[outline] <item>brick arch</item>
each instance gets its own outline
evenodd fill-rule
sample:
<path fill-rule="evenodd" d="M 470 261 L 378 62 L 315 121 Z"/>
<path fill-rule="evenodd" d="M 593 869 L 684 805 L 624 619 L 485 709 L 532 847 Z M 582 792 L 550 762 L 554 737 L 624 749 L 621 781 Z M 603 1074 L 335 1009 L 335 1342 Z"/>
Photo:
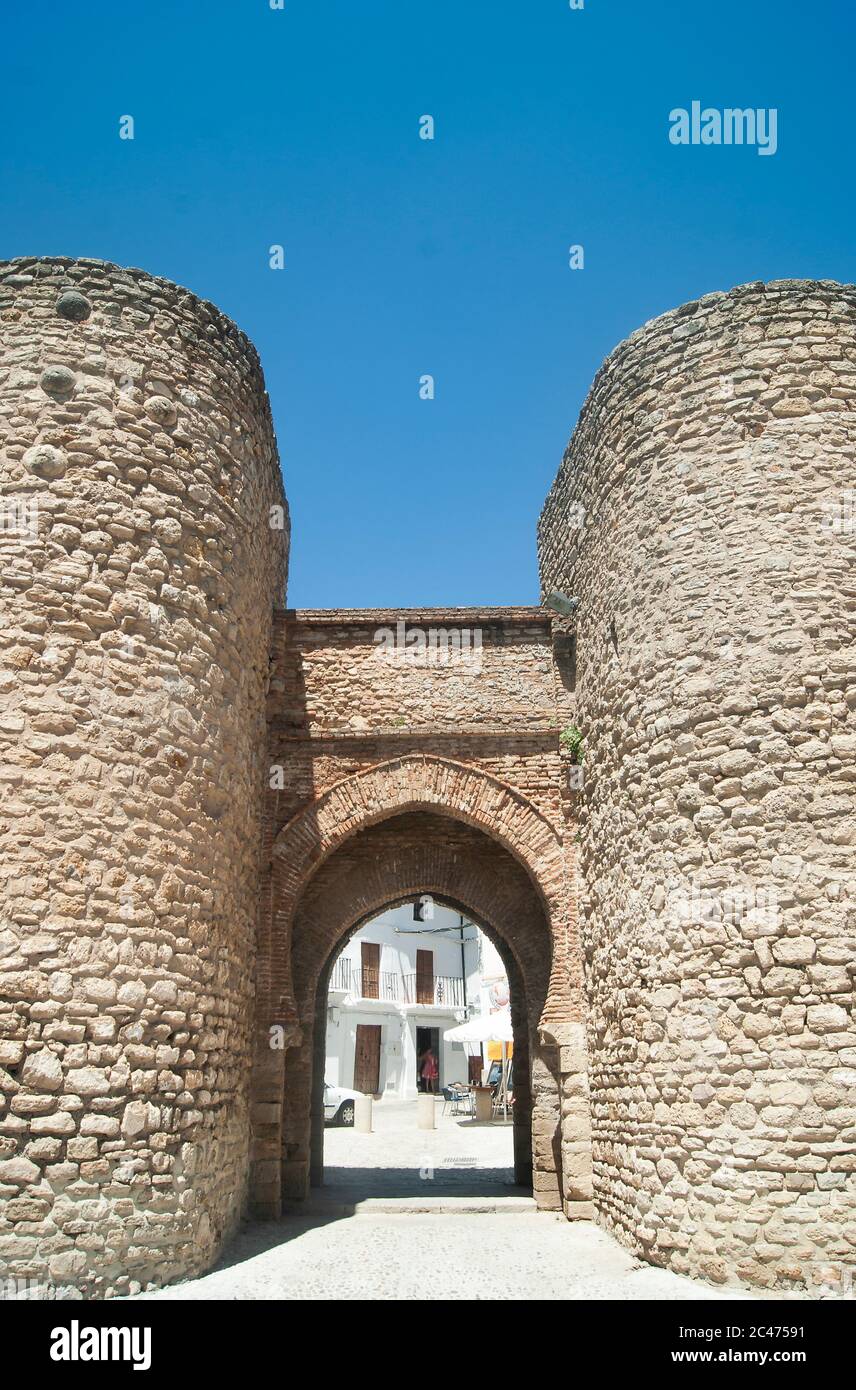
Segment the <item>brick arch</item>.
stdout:
<path fill-rule="evenodd" d="M 283 1193 L 294 1200 L 307 1195 L 310 1169 L 310 1104 L 317 1011 L 324 992 L 317 989 L 337 940 L 343 941 L 358 919 L 366 920 L 394 899 L 427 891 L 460 903 L 504 941 L 518 982 L 518 1005 L 525 999 L 525 1046 L 539 1072 L 542 1130 L 526 1130 L 527 1155 L 536 1154 L 535 1183 L 542 1205 L 563 1204 L 568 1215 L 587 1213 L 589 1153 L 573 1154 L 576 1177 L 562 1186 L 560 1127 L 564 1125 L 562 1082 L 566 1087 L 569 1108 L 587 1113 L 582 1032 L 580 952 L 568 948 L 576 933 L 571 852 L 550 820 L 517 790 L 482 768 L 440 757 L 416 754 L 377 764 L 333 784 L 286 822 L 273 841 L 268 886 L 267 937 L 260 931 L 256 1066 L 253 1087 L 252 1205 L 258 1214 L 277 1216 Z M 428 857 L 406 866 L 399 847 L 387 857 L 390 872 L 374 885 L 367 870 L 340 890 L 343 905 L 337 914 L 330 890 L 332 879 L 345 871 L 352 848 L 410 816 L 432 817 L 440 828 L 423 847 Z M 486 843 L 511 870 L 516 883 L 516 903 L 503 905 L 496 891 L 503 874 L 466 879 L 466 864 L 446 852 L 464 831 Z M 268 1034 L 272 1024 L 282 1031 L 287 1048 L 278 1054 L 269 1048 Z M 571 1068 L 583 1085 L 568 1091 L 564 1073 Z M 313 949 L 313 910 L 325 938 Z M 522 1147 L 517 1135 L 516 1162 Z"/>
<path fill-rule="evenodd" d="M 312 1182 L 320 1182 L 323 1163 L 323 1114 L 321 1090 L 324 1068 L 328 976 L 333 962 L 351 934 L 388 908 L 426 892 L 475 921 L 497 945 L 509 976 L 518 1067 L 514 1114 L 514 1152 L 516 1181 L 527 1184 L 533 1181 L 533 1148 L 536 1153 L 534 1183 L 538 1205 L 556 1210 L 561 1204 L 560 1098 L 557 1048 L 540 1039 L 537 1027 L 550 977 L 551 942 L 544 910 L 525 870 L 501 845 L 473 827 L 426 811 L 416 811 L 382 821 L 349 839 L 314 875 L 301 898 L 295 921 L 293 943 L 295 992 L 302 1028 L 302 1046 L 290 1050 L 285 1058 L 283 1176 L 288 1197 L 298 1197 L 304 1193 L 308 1162 Z M 311 1094 L 312 1134 L 306 1124 Z"/>
<path fill-rule="evenodd" d="M 290 1041 L 299 1042 L 300 1026 L 291 973 L 291 936 L 295 911 L 302 891 L 322 863 L 351 836 L 391 816 L 418 808 L 428 808 L 481 830 L 504 847 L 524 868 L 544 907 L 552 943 L 552 972 L 540 1022 L 544 1028 L 582 1017 L 581 962 L 569 939 L 574 907 L 565 890 L 568 852 L 556 827 L 525 796 L 493 774 L 474 766 L 435 756 L 412 754 L 376 765 L 333 784 L 300 811 L 277 833 L 272 849 L 268 888 L 271 898 L 267 922 L 260 930 L 257 1021 L 262 1033 L 275 1023 L 283 1026 Z"/>
<path fill-rule="evenodd" d="M 502 844 L 474 826 L 439 813 L 435 807 L 420 807 L 373 823 L 352 835 L 323 860 L 304 888 L 295 911 L 291 947 L 292 971 L 300 1036 L 284 1055 L 282 1089 L 282 1195 L 290 1201 L 305 1198 L 310 1181 L 320 1182 L 323 1164 L 322 1088 L 325 1057 L 327 986 L 330 966 L 351 932 L 396 901 L 429 892 L 478 921 L 498 945 L 511 983 L 517 1065 L 514 1116 L 514 1153 L 517 1181 L 533 1185 L 539 1207 L 558 1210 L 562 1203 L 559 1052 L 552 1040 L 543 1038 L 537 1028 L 549 983 L 552 947 L 545 909 L 527 871 Z"/>
<path fill-rule="evenodd" d="M 482 927 L 511 956 L 525 980 L 537 1024 L 550 986 L 552 943 L 544 906 L 523 867 L 497 842 L 475 828 L 423 808 L 380 821 L 352 837 L 324 862 L 302 893 L 295 917 L 292 945 L 292 977 L 300 1022 L 305 1022 L 315 980 L 353 932 L 394 903 L 410 900 L 424 893 L 454 905 Z"/>

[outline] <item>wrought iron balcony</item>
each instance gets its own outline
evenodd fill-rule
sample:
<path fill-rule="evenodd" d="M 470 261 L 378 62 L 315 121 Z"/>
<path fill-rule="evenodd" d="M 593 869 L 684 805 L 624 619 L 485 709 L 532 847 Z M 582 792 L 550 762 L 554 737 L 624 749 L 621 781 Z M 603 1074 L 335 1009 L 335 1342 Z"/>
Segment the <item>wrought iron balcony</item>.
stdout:
<path fill-rule="evenodd" d="M 402 976 L 393 972 L 362 969 L 347 958 L 340 957 L 334 964 L 329 981 L 329 989 L 344 992 L 366 999 L 376 999 L 398 1004 L 438 1006 L 459 1009 L 464 1006 L 464 981 L 459 977 L 418 975 L 415 971 Z"/>
<path fill-rule="evenodd" d="M 404 1002 L 408 1004 L 417 1004 L 441 1006 L 458 1009 L 464 1006 L 464 981 L 459 977 L 433 976 L 424 976 L 413 973 L 404 975 Z"/>

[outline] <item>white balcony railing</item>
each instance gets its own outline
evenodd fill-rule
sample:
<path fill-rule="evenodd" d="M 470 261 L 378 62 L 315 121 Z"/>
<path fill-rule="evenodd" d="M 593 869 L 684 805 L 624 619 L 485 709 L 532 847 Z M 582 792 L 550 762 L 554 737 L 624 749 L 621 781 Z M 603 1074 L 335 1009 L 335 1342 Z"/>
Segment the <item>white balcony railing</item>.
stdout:
<path fill-rule="evenodd" d="M 404 975 L 404 1003 L 443 1006 L 457 1009 L 464 1006 L 464 981 L 459 977 L 448 977 L 444 976 L 424 977 L 413 973 Z"/>
<path fill-rule="evenodd" d="M 346 958 L 341 957 L 333 964 L 328 989 L 353 994 L 365 999 L 377 999 L 394 1003 L 444 1006 L 456 1009 L 464 1007 L 464 981 L 459 977 L 433 976 L 419 976 L 414 972 L 402 976 L 391 972 L 362 969 Z"/>
<path fill-rule="evenodd" d="M 352 974 L 351 963 L 346 957 L 339 957 L 334 963 L 329 980 L 328 989 L 337 991 L 352 992 Z"/>

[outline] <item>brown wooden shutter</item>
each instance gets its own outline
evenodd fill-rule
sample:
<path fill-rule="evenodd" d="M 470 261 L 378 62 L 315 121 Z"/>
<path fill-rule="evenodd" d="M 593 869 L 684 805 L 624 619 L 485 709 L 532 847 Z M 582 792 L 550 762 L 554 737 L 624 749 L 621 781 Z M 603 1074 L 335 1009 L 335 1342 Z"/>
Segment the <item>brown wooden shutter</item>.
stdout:
<path fill-rule="evenodd" d="M 381 1039 L 381 1025 L 356 1025 L 356 1037 L 354 1071 L 354 1090 L 367 1094 L 373 1095 L 379 1092 L 379 1082 Z"/>
<path fill-rule="evenodd" d="M 416 988 L 416 1003 L 421 1004 L 434 1004 L 434 978 L 433 951 L 417 949 Z"/>
<path fill-rule="evenodd" d="M 379 999 L 379 982 L 380 946 L 376 943 L 361 942 L 362 985 L 361 992 L 363 998 Z"/>

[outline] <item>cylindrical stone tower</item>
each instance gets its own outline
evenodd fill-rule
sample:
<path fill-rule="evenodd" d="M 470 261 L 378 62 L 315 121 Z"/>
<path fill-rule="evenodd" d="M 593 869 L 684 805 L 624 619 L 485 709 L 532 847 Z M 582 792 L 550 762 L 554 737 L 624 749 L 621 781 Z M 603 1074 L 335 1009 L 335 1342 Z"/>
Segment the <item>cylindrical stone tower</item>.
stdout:
<path fill-rule="evenodd" d="M 856 665 L 852 566 L 856 544 L 856 287 L 787 280 L 712 294 L 652 321 L 617 348 L 600 370 L 541 518 L 539 537 L 543 587 L 577 597 L 577 696 L 584 757 L 580 805 L 596 1203 L 600 1220 L 646 1257 L 682 1272 L 779 1288 L 841 1288 L 855 1260 L 856 1031 L 852 1021 L 856 844 Z"/>
<path fill-rule="evenodd" d="M 253 346 L 216 308 L 167 281 L 93 260 L 25 259 L 0 265 L 0 602 L 2 606 L 0 697 L 0 996 L 0 1274 L 73 1287 L 90 1296 L 124 1292 L 204 1267 L 239 1216 L 247 1173 L 249 1129 L 247 1116 L 266 681 L 272 606 L 284 599 L 288 523 L 268 402 Z"/>

